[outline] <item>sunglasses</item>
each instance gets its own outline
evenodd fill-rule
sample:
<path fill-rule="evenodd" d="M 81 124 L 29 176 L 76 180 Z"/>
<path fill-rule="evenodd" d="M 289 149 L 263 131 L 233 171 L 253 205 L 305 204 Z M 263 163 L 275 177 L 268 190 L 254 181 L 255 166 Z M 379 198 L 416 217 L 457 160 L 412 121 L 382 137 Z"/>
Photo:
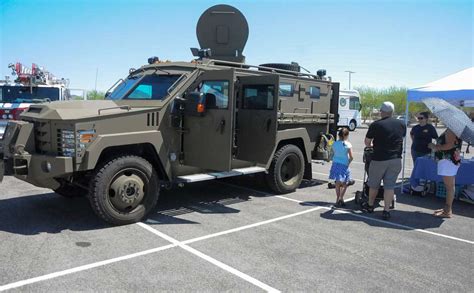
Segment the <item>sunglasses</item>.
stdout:
<path fill-rule="evenodd" d="M 417 117 L 418 120 L 424 120 L 426 118 L 422 117 Z"/>

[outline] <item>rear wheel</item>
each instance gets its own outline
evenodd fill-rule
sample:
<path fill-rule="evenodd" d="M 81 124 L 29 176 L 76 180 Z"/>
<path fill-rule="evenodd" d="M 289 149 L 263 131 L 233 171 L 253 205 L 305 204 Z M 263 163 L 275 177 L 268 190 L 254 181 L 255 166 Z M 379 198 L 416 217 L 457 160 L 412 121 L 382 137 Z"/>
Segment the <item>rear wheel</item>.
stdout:
<path fill-rule="evenodd" d="M 304 173 L 304 157 L 301 151 L 297 146 L 289 144 L 282 147 L 276 152 L 270 165 L 269 172 L 266 176 L 266 180 L 270 188 L 275 192 L 281 194 L 295 191 L 302 181 Z"/>
<path fill-rule="evenodd" d="M 121 225 L 137 222 L 143 219 L 155 206 L 159 196 L 159 186 L 158 177 L 152 165 L 146 160 L 137 156 L 122 156 L 105 163 L 97 170 L 93 179 L 91 182 L 89 198 L 94 212 L 102 219 L 112 224 Z"/>

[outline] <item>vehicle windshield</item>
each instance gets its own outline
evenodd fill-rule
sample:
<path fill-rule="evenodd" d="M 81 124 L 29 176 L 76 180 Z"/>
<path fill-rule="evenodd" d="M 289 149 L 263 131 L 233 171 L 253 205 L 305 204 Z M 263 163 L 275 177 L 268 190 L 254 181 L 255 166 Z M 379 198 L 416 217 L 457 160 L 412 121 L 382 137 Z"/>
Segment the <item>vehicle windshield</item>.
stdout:
<path fill-rule="evenodd" d="M 39 87 L 17 86 L 10 86 L 5 85 L 0 87 L 0 103 L 32 103 L 50 101 L 56 101 L 60 99 L 60 89 L 58 88 Z"/>
<path fill-rule="evenodd" d="M 118 84 L 114 89 L 107 97 L 107 99 L 114 100 L 161 100 L 168 95 L 168 91 L 173 84 L 180 78 L 180 75 L 164 75 L 152 74 L 143 76 L 141 75 L 130 77 Z"/>

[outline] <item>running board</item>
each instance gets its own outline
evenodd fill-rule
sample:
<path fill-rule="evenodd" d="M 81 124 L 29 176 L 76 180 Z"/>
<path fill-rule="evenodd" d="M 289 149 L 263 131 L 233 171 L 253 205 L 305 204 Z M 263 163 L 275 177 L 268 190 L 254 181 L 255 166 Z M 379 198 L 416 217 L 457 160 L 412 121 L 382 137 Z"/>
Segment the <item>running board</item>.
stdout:
<path fill-rule="evenodd" d="M 253 166 L 255 167 L 242 168 L 234 169 L 230 171 L 222 172 L 216 172 L 196 174 L 191 175 L 179 176 L 177 177 L 177 181 L 187 183 L 211 180 L 223 178 L 244 175 L 265 172 L 267 169 L 260 167 Z"/>

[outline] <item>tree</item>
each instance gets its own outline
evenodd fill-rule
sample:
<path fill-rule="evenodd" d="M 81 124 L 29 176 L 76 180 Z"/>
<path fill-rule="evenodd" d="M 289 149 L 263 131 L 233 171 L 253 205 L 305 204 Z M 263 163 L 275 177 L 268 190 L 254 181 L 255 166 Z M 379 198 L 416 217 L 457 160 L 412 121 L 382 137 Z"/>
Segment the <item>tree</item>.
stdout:
<path fill-rule="evenodd" d="M 103 100 L 105 97 L 105 93 L 100 91 L 92 90 L 87 93 L 87 100 Z"/>

